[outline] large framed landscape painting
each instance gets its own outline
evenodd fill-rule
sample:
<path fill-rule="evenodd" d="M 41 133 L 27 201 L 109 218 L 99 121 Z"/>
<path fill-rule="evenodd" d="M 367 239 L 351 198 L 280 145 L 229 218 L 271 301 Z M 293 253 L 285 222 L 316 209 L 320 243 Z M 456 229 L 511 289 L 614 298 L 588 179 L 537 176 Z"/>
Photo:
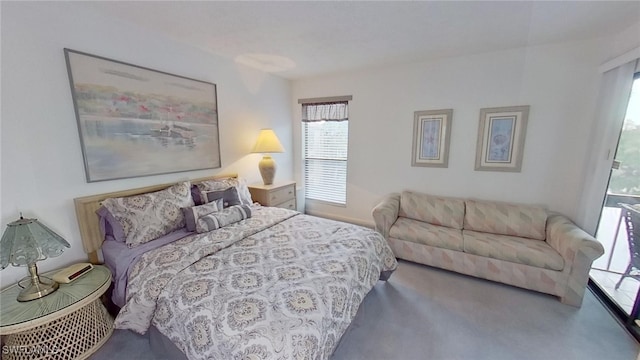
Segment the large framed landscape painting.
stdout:
<path fill-rule="evenodd" d="M 510 107 L 488 108 L 481 109 L 477 142 L 475 170 L 491 171 L 521 172 L 523 154 L 529 111 L 529 106 L 514 106 Z"/>
<path fill-rule="evenodd" d="M 215 84 L 150 69 L 68 49 L 64 49 L 84 160 L 86 179 L 90 182 L 221 167 L 219 140 L 217 89 Z"/>

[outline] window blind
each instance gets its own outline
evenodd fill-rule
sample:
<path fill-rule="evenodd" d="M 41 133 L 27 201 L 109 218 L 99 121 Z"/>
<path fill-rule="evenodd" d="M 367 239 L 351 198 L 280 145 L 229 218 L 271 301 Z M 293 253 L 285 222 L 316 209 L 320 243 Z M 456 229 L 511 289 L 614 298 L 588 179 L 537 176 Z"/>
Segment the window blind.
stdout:
<path fill-rule="evenodd" d="M 338 204 L 346 204 L 346 182 L 348 150 L 348 101 L 327 103 L 303 104 L 303 120 L 305 146 L 304 147 L 305 181 L 305 197 L 309 199 L 325 201 Z"/>

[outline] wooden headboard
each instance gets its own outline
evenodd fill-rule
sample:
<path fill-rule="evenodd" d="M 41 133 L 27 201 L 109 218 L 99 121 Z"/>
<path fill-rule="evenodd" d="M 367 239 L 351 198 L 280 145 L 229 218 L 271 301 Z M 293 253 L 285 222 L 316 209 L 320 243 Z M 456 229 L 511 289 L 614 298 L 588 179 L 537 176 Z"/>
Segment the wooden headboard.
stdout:
<path fill-rule="evenodd" d="M 77 219 L 84 250 L 88 255 L 89 261 L 94 264 L 100 263 L 97 251 L 100 249 L 104 240 L 101 233 L 99 223 L 99 219 L 96 212 L 100 207 L 102 201 L 108 198 L 132 196 L 162 190 L 179 182 L 155 185 L 139 188 L 100 194 L 76 198 L 74 200 Z M 225 178 L 236 178 L 238 174 L 226 174 L 222 175 L 217 175 L 190 180 L 193 185 L 204 181 Z"/>

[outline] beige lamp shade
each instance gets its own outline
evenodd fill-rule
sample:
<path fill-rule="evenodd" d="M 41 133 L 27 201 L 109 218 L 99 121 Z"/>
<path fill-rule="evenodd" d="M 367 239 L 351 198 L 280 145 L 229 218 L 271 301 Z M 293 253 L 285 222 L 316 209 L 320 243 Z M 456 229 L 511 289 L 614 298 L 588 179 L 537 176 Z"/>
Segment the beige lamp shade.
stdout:
<path fill-rule="evenodd" d="M 259 135 L 255 145 L 252 151 L 254 153 L 279 153 L 284 152 L 284 148 L 277 137 L 275 133 L 272 129 L 262 129 Z M 265 185 L 271 185 L 275 176 L 276 168 L 276 163 L 269 155 L 265 155 L 259 164 L 259 169 Z"/>
<path fill-rule="evenodd" d="M 284 148 L 277 137 L 275 133 L 272 129 L 262 129 L 259 134 L 258 138 L 252 151 L 254 153 L 280 153 L 284 152 Z"/>

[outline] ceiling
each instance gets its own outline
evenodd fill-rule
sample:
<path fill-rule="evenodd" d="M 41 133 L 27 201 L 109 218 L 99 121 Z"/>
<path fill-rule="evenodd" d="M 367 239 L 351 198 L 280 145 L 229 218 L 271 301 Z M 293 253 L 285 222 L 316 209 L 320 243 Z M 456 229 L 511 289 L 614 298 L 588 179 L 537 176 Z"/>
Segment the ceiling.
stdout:
<path fill-rule="evenodd" d="M 75 3 L 75 6 L 85 6 L 104 14 L 122 19 L 207 51 L 288 79 L 299 79 L 350 70 L 452 57 L 519 47 L 584 39 L 617 34 L 640 20 L 640 2 L 570 2 L 490 1 L 460 2 L 400 2 L 388 1 L 370 2 L 348 1 L 341 2 L 323 1 L 276 2 L 156 1 L 119 2 L 103 1 Z"/>

